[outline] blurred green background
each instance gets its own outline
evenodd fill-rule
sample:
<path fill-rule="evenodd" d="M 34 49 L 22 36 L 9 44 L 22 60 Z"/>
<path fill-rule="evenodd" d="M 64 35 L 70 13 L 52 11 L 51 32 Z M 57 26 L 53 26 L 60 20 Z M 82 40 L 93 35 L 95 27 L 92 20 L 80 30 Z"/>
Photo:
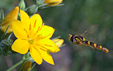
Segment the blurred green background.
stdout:
<path fill-rule="evenodd" d="M 55 61 L 56 66 L 52 66 L 48 64 L 45 62 L 43 62 L 43 64 L 39 66 L 37 64 L 33 71 L 113 71 L 113 27 L 113 0 L 64 0 L 62 3 L 65 5 L 58 7 L 53 7 L 39 10 L 37 13 L 38 13 L 42 16 L 44 23 L 51 26 L 55 28 L 56 30 L 53 37 L 61 36 L 61 38 L 65 40 L 64 44 L 67 44 L 63 47 L 62 47 L 60 52 L 53 54 L 52 54 Z M 93 26 L 94 26 L 96 26 L 92 29 L 94 30 L 91 34 L 87 34 L 84 36 L 86 39 L 87 40 L 94 42 L 105 47 L 109 49 L 110 52 L 106 54 L 106 53 L 94 50 L 92 48 L 85 46 L 80 46 L 72 44 L 68 39 L 69 36 L 67 35 L 72 34 L 82 34 L 83 32 Z M 6 14 L 14 8 L 19 2 L 19 0 L 0 0 L 0 9 L 4 9 Z M 5 57 L 1 55 L 0 58 L 0 71 L 4 71 L 4 70 L 8 69 L 7 61 L 7 57 Z M 12 55 L 10 56 L 12 60 L 13 58 L 13 64 L 14 64 L 22 59 L 22 56 L 18 54 L 16 55 Z M 25 0 L 27 5 L 28 6 L 32 5 L 34 1 L 30 0 Z"/>

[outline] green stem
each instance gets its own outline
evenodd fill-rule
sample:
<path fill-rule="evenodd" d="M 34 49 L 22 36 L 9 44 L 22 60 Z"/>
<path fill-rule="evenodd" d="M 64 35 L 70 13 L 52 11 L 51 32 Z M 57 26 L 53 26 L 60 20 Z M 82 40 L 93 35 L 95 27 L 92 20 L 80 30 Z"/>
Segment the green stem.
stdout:
<path fill-rule="evenodd" d="M 19 65 L 22 64 L 23 60 L 20 61 L 14 65 L 10 68 L 5 71 L 10 71 L 15 68 Z"/>

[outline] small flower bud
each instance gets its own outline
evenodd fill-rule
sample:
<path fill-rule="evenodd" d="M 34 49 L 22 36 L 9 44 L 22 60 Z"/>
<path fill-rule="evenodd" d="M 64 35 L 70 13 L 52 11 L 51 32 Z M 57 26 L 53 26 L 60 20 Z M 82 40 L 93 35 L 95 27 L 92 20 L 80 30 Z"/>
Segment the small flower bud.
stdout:
<path fill-rule="evenodd" d="M 25 9 L 25 4 L 24 0 L 21 0 L 18 6 L 19 6 L 20 9 L 23 10 Z"/>
<path fill-rule="evenodd" d="M 18 5 L 17 7 L 15 7 L 12 11 L 8 13 L 5 17 L 0 23 L 1 29 L 0 30 L 4 32 L 6 32 L 7 28 L 8 28 L 8 29 L 7 33 L 11 33 L 12 31 L 12 22 L 13 20 L 17 20 L 19 9 Z M 9 29 L 8 27 L 9 25 Z"/>
<path fill-rule="evenodd" d="M 2 8 L 0 11 L 0 20 L 3 20 L 4 18 L 4 10 Z"/>
<path fill-rule="evenodd" d="M 20 67 L 18 68 L 22 71 L 30 71 L 32 67 L 32 62 L 30 61 L 24 61 Z"/>
<path fill-rule="evenodd" d="M 36 4 L 39 6 L 42 5 L 45 0 L 36 0 Z"/>
<path fill-rule="evenodd" d="M 25 10 L 29 16 L 30 16 L 36 13 L 38 9 L 38 8 L 35 4 L 33 5 L 32 5 L 25 9 Z"/>
<path fill-rule="evenodd" d="M 59 4 L 64 0 L 45 0 L 44 3 L 48 3 L 47 7 L 48 6 L 54 6 Z"/>
<path fill-rule="evenodd" d="M 53 39 L 53 42 L 59 47 L 61 47 L 64 41 L 63 39 Z"/>

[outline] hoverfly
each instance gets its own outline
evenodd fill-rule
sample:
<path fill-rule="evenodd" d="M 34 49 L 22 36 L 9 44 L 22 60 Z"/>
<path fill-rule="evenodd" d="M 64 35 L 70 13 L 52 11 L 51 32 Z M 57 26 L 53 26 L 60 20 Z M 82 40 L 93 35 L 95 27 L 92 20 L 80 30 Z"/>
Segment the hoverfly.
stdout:
<path fill-rule="evenodd" d="M 73 35 L 69 34 L 69 40 L 74 44 L 85 46 L 90 46 L 91 48 L 100 50 L 106 53 L 110 52 L 109 51 L 108 49 L 102 46 L 92 42 L 88 41 L 86 41 L 84 37 L 82 35 L 78 35 L 72 34 Z M 85 32 L 86 32 L 86 31 L 85 30 Z M 84 33 L 83 32 L 83 34 L 84 34 Z"/>

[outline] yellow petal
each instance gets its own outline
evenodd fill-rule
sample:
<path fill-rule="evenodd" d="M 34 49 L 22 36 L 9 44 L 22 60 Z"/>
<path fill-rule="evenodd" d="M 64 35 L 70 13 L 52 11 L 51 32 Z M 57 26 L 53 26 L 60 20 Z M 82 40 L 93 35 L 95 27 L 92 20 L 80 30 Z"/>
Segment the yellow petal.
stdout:
<path fill-rule="evenodd" d="M 12 27 L 14 35 L 18 38 L 23 39 L 27 39 L 27 32 L 24 30 L 23 25 L 20 21 L 16 20 L 14 20 L 12 24 Z"/>
<path fill-rule="evenodd" d="M 52 57 L 49 52 L 45 51 L 47 50 L 41 47 L 36 48 L 38 49 L 41 54 L 42 58 L 47 62 L 50 64 L 54 65 L 54 62 Z"/>
<path fill-rule="evenodd" d="M 45 0 L 44 4 L 45 3 L 51 3 L 47 6 L 56 5 L 60 4 L 60 3 L 64 0 Z"/>
<path fill-rule="evenodd" d="M 9 27 L 7 33 L 11 33 L 12 31 L 12 22 L 13 20 L 17 20 L 19 9 L 18 5 L 17 7 L 16 7 L 10 12 L 9 12 L 1 22 L 0 26 L 2 26 L 1 29 L 4 33 L 9 25 Z"/>
<path fill-rule="evenodd" d="M 27 53 L 29 48 L 29 45 L 28 41 L 19 39 L 15 40 L 15 41 L 12 46 L 12 50 L 21 54 L 26 54 Z"/>
<path fill-rule="evenodd" d="M 38 50 L 36 48 L 38 47 L 33 46 L 31 47 L 30 48 L 30 52 L 31 56 L 36 63 L 40 65 L 41 63 L 42 65 L 42 58 Z"/>
<path fill-rule="evenodd" d="M 47 39 L 51 38 L 55 30 L 55 29 L 49 26 L 44 25 L 41 30 L 36 34 L 39 35 L 40 35 L 42 39 Z"/>
<path fill-rule="evenodd" d="M 31 28 L 28 29 L 32 31 L 31 35 L 32 33 L 32 35 L 36 34 L 36 33 L 38 30 L 42 25 L 42 19 L 40 15 L 38 14 L 33 15 L 30 19 L 30 22 Z"/>
<path fill-rule="evenodd" d="M 47 62 L 50 64 L 55 65 L 52 57 L 49 52 L 45 52 L 47 53 L 43 53 L 42 58 Z"/>
<path fill-rule="evenodd" d="M 22 10 L 20 10 L 20 15 L 21 21 L 23 24 L 23 25 L 27 32 L 29 32 L 29 28 L 30 22 L 28 14 Z"/>
<path fill-rule="evenodd" d="M 41 39 L 37 41 L 36 39 L 33 44 L 40 46 L 42 46 L 42 48 L 44 48 L 48 50 L 50 52 L 54 53 L 60 51 L 60 50 L 57 46 L 52 40 L 48 39 Z"/>

